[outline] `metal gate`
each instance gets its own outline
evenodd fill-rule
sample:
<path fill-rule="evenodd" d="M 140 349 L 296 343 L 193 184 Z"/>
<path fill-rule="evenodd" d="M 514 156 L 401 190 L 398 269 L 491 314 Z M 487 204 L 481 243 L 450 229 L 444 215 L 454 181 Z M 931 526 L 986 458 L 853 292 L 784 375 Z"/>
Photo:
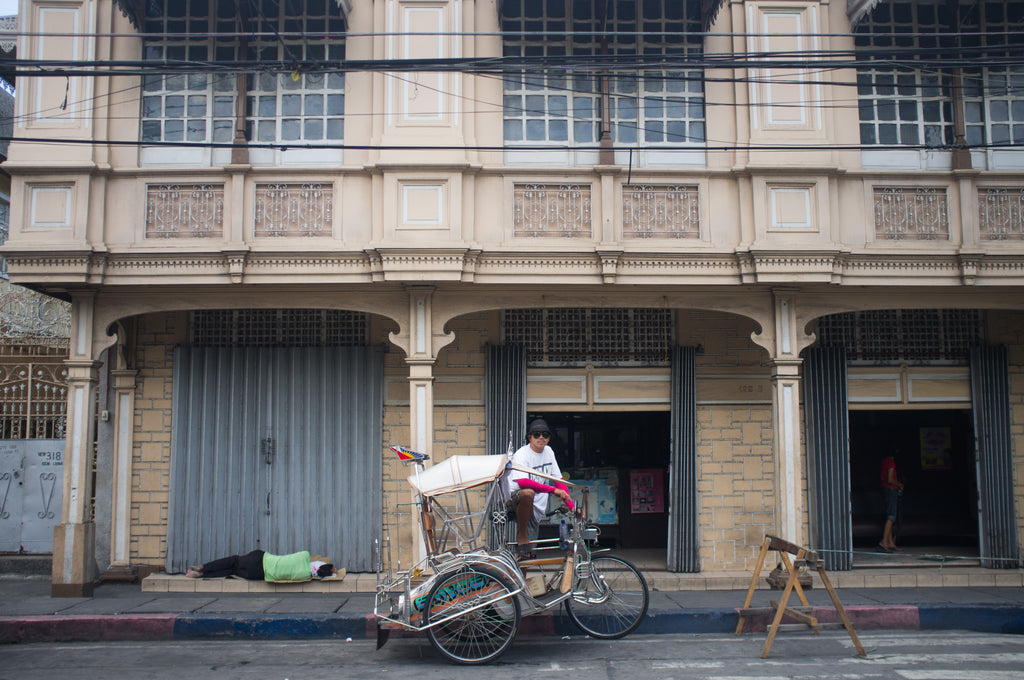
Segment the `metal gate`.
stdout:
<path fill-rule="evenodd" d="M 979 518 L 980 555 L 983 566 L 994 568 L 1016 568 L 1021 564 L 1014 510 L 1014 489 L 1008 358 L 1006 346 L 992 347 L 973 347 L 970 352 L 972 396 L 980 507 Z"/>
<path fill-rule="evenodd" d="M 669 572 L 700 572 L 697 479 L 696 370 L 696 347 L 673 347 L 672 352 L 671 379 L 671 443 L 669 479 L 669 526 L 667 564 Z"/>
<path fill-rule="evenodd" d="M 852 570 L 852 530 L 847 370 L 846 351 L 840 347 L 813 347 L 805 350 L 803 357 L 805 418 L 807 442 L 808 478 L 810 485 L 810 523 L 815 548 L 822 552 L 828 570 Z"/>
<path fill-rule="evenodd" d="M 64 439 L 32 439 L 28 440 L 0 440 L 0 552 L 52 553 L 54 527 L 60 520 L 62 507 Z"/>
<path fill-rule="evenodd" d="M 259 548 L 278 555 L 303 550 L 324 554 L 351 572 L 372 571 L 372 540 L 380 531 L 382 498 L 383 350 L 369 347 L 267 348 L 183 348 L 175 349 L 171 487 L 166 568 L 172 573 L 183 571 L 188 565 Z"/>

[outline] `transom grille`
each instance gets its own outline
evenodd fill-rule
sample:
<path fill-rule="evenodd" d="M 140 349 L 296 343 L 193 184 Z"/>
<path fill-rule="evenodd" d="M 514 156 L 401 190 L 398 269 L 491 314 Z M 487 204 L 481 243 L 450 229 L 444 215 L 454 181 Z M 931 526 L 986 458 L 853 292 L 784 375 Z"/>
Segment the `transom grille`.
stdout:
<path fill-rule="evenodd" d="M 844 346 L 849 360 L 878 363 L 901 362 L 917 363 L 936 362 L 967 364 L 969 359 L 969 347 L 984 343 L 984 318 L 982 310 L 880 310 L 838 314 L 820 318 L 818 326 L 819 343 L 823 346 Z"/>
<path fill-rule="evenodd" d="M 671 310 L 654 309 L 559 308 L 554 309 L 505 310 L 503 322 L 503 337 L 506 344 L 520 344 L 526 347 L 529 366 L 578 366 L 590 364 L 597 366 L 633 366 L 668 365 L 670 348 L 674 345 L 674 317 Z"/>
<path fill-rule="evenodd" d="M 190 344 L 196 347 L 277 347 L 362 346 L 368 343 L 368 321 L 365 313 L 342 310 L 292 309 L 244 310 L 201 310 L 192 312 L 190 320 Z"/>

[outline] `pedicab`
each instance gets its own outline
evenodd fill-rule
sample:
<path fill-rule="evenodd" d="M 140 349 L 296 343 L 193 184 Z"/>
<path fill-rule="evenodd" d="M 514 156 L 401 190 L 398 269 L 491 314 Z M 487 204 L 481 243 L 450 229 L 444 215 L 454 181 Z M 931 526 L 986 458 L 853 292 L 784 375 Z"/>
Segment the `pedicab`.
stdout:
<path fill-rule="evenodd" d="M 495 660 L 509 648 L 517 635 L 522 617 L 564 606 L 569 619 L 583 632 L 594 638 L 617 639 L 635 631 L 645 617 L 650 599 L 646 579 L 631 562 L 598 546 L 599 528 L 585 521 L 586 488 L 527 469 L 527 473 L 568 484 L 582 501 L 573 512 L 562 505 L 548 513 L 549 522 L 558 526 L 558 536 L 531 541 L 534 558 L 517 560 L 505 476 L 513 467 L 509 453 L 501 455 L 453 456 L 426 469 L 424 462 L 428 456 L 394 445 L 395 455 L 415 468 L 408 480 L 414 492 L 414 507 L 419 519 L 425 557 L 410 568 L 393 567 L 389 537 L 376 549 L 377 579 L 374 613 L 378 625 L 377 648 L 384 646 L 392 630 L 423 632 L 440 655 L 457 664 L 483 664 Z"/>

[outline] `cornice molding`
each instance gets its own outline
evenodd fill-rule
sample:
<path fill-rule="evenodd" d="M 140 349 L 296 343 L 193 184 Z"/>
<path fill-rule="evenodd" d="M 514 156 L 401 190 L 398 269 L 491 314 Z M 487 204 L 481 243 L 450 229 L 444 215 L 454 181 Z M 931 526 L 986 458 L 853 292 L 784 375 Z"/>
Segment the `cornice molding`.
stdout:
<path fill-rule="evenodd" d="M 755 251 L 680 253 L 626 251 L 605 247 L 600 250 L 556 253 L 490 252 L 476 248 L 414 249 L 372 248 L 359 252 L 255 252 L 243 250 L 162 253 L 17 251 L 5 253 L 12 282 L 21 284 L 72 283 L 109 286 L 171 283 L 178 284 L 243 283 L 256 276 L 262 284 L 294 280 L 367 283 L 402 282 L 520 283 L 532 277 L 538 285 L 575 282 L 585 285 L 703 283 L 715 285 L 831 283 L 841 285 L 971 286 L 976 285 L 1019 285 L 1024 282 L 1024 256 L 976 253 L 910 254 L 852 253 L 844 251 Z"/>

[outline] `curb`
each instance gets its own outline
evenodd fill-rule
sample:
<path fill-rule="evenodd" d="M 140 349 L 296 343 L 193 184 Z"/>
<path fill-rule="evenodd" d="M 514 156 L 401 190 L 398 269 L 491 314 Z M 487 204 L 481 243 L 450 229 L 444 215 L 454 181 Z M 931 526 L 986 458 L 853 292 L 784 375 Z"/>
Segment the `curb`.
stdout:
<path fill-rule="evenodd" d="M 931 605 L 918 607 L 921 623 L 920 628 L 930 630 L 955 629 L 1010 634 L 1024 634 L 1024 605 Z"/>
<path fill-rule="evenodd" d="M 111 616 L 77 615 L 58 616 L 8 617 L 0 618 L 0 643 L 66 642 L 75 641 L 116 641 L 169 640 L 174 638 L 174 624 L 177 614 L 155 614 L 151 615 Z"/>
<path fill-rule="evenodd" d="M 0 644 L 84 641 L 133 641 L 187 639 L 372 639 L 377 636 L 374 615 L 294 614 L 229 615 L 217 614 L 150 614 L 146 615 L 83 615 L 15 617 L 0 617 Z M 1024 605 L 943 605 L 848 606 L 846 610 L 856 630 L 964 630 L 1010 634 L 1024 634 Z M 651 610 L 636 632 L 644 635 L 733 633 L 738 621 L 738 609 L 691 609 L 687 610 Z M 568 616 L 560 610 L 524 617 L 519 632 L 521 636 L 575 636 L 581 634 Z M 766 614 L 746 618 L 743 632 L 749 634 L 764 633 L 772 619 Z M 812 613 L 822 624 L 840 621 L 833 607 L 814 607 Z"/>

